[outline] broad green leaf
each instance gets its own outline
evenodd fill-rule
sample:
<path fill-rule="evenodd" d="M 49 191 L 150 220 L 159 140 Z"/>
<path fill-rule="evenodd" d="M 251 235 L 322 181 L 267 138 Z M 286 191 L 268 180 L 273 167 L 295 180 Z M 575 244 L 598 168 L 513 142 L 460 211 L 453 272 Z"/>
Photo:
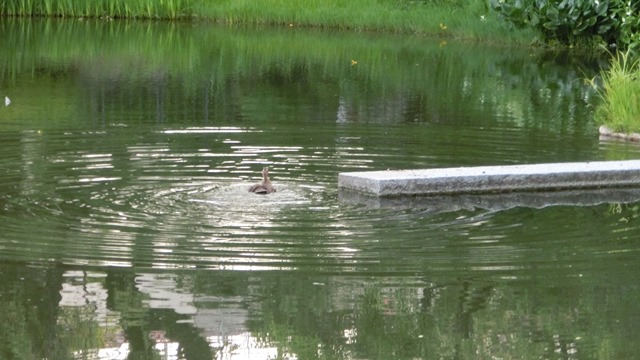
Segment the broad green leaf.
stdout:
<path fill-rule="evenodd" d="M 546 14 L 549 19 L 553 20 L 557 20 L 559 16 L 559 10 L 553 7 L 549 7 L 547 10 Z"/>
<path fill-rule="evenodd" d="M 606 1 L 602 0 L 596 7 L 596 13 L 600 16 L 604 16 L 607 14 L 605 14 L 608 8 L 608 1 Z"/>

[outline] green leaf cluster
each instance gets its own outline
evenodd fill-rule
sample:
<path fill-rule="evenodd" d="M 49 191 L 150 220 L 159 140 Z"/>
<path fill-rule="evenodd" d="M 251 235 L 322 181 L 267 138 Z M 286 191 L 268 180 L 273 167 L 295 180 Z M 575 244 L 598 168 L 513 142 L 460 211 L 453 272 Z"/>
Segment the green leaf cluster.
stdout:
<path fill-rule="evenodd" d="M 536 0 L 532 1 L 520 0 L 491 0 L 491 7 L 498 12 L 501 17 L 517 27 L 531 27 L 542 33 L 546 42 L 559 42 L 563 44 L 571 44 L 597 38 L 609 45 L 614 45 L 621 48 L 636 47 L 640 46 L 640 2 L 626 0 Z"/>
<path fill-rule="evenodd" d="M 629 1 L 626 8 L 621 15 L 622 19 L 621 30 L 621 42 L 627 45 L 627 47 L 633 54 L 638 55 L 640 52 L 640 4 L 636 3 L 636 8 L 634 9 Z"/>

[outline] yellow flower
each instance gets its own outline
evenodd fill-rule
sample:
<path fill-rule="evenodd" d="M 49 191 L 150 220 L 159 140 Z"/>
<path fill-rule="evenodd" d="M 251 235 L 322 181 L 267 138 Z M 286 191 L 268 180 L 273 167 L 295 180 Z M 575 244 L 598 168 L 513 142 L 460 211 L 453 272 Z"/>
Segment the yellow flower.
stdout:
<path fill-rule="evenodd" d="M 439 24 L 441 30 L 446 30 L 447 28 L 447 26 L 442 23 Z"/>
<path fill-rule="evenodd" d="M 358 62 L 357 61 L 352 59 L 351 62 L 351 66 L 357 65 Z"/>

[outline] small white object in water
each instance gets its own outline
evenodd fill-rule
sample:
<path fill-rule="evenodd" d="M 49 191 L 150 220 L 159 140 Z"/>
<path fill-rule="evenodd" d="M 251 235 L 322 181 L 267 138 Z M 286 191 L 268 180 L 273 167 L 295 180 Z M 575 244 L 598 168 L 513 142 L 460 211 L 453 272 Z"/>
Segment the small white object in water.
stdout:
<path fill-rule="evenodd" d="M 6 95 L 5 97 L 5 106 L 9 106 L 11 102 L 11 101 Z"/>

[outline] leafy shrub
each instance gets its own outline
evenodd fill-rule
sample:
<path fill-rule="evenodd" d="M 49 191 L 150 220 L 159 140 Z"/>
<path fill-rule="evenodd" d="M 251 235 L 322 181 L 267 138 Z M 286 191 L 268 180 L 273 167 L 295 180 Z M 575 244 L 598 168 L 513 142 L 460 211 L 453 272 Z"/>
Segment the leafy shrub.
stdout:
<path fill-rule="evenodd" d="M 635 0 L 636 2 L 636 8 L 634 9 L 629 0 L 627 7 L 621 15 L 622 20 L 621 29 L 621 35 L 620 39 L 622 44 L 626 45 L 630 51 L 639 56 L 640 48 L 640 4 Z"/>
<path fill-rule="evenodd" d="M 506 20 L 519 27 L 532 27 L 542 33 L 546 41 L 556 41 L 567 44 L 574 43 L 578 41 L 597 37 L 609 44 L 614 44 L 620 47 L 640 47 L 640 2 L 635 0 L 504 0 L 491 0 L 491 6 Z"/>

